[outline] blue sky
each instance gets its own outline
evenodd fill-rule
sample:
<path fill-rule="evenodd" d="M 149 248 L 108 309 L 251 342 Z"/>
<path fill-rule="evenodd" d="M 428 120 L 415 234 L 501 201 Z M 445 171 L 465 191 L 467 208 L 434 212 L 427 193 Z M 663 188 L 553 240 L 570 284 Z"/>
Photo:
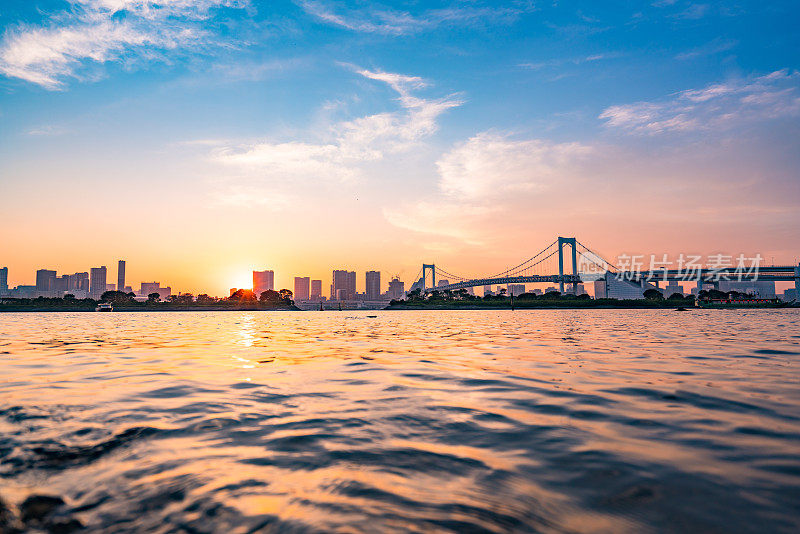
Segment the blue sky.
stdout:
<path fill-rule="evenodd" d="M 275 267 L 286 280 L 296 274 L 325 275 L 334 265 L 411 274 L 424 258 L 462 266 L 461 272 L 493 270 L 539 249 L 558 234 L 575 235 L 611 255 L 636 252 L 758 252 L 790 262 L 800 253 L 798 154 L 800 7 L 796 2 L 422 2 L 394 3 L 314 1 L 268 2 L 229 0 L 76 0 L 71 2 L 5 1 L 0 9 L 0 192 L 7 206 L 0 215 L 0 243 L 14 274 L 49 265 L 64 270 L 129 256 L 134 276 L 170 276 L 191 291 L 217 283 L 251 267 Z M 202 259 L 206 274 L 190 274 L 189 258 Z M 105 208 L 116 212 L 97 228 L 97 216 Z"/>

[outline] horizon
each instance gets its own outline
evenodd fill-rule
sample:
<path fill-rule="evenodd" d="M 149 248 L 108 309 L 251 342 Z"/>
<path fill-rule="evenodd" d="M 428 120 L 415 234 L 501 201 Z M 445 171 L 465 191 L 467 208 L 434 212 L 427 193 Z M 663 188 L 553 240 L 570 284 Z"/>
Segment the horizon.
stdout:
<path fill-rule="evenodd" d="M 0 173 L 1 177 L 0 264 L 9 267 L 9 284 L 25 284 L 41 267 L 69 273 L 128 259 L 128 280 L 155 280 L 184 292 L 222 294 L 245 283 L 253 269 L 274 269 L 278 286 L 290 288 L 294 276 L 309 276 L 329 286 L 331 269 L 376 270 L 409 282 L 421 263 L 438 263 L 471 274 L 498 271 L 529 256 L 554 235 L 575 235 L 611 259 L 624 254 L 762 254 L 766 263 L 797 264 L 800 247 L 800 121 L 800 73 L 796 51 L 800 38 L 792 24 L 800 13 L 796 3 L 718 5 L 664 0 L 635 8 L 624 6 L 470 3 L 376 4 L 361 8 L 325 1 L 277 2 L 206 0 L 195 5 L 177 1 L 52 0 L 8 3 L 0 15 Z"/>

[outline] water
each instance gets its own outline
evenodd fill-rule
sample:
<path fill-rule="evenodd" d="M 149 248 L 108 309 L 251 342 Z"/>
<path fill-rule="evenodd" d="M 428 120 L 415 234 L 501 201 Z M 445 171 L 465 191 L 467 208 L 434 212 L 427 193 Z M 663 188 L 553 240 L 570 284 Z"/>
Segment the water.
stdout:
<path fill-rule="evenodd" d="M 50 529 L 84 526 L 96 532 L 408 532 L 648 532 L 796 532 L 800 525 L 800 318 L 799 310 L 665 310 L 535 310 L 531 311 L 275 312 L 59 314 L 0 314 L 0 497 L 9 508 L 0 514 L 0 525 Z M 44 503 L 25 499 L 43 495 L 59 498 Z"/>

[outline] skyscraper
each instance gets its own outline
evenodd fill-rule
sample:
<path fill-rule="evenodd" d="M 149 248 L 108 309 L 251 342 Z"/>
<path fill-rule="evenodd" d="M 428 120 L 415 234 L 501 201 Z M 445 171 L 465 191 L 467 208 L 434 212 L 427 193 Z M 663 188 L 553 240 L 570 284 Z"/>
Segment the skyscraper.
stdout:
<path fill-rule="evenodd" d="M 310 300 L 321 300 L 322 296 L 322 280 L 311 280 L 310 285 Z"/>
<path fill-rule="evenodd" d="M 55 284 L 54 291 L 55 295 L 61 297 L 68 292 L 69 287 L 69 283 L 70 275 L 63 275 L 54 279 Z"/>
<path fill-rule="evenodd" d="M 118 274 L 116 288 L 119 291 L 124 291 L 125 285 L 125 270 L 126 264 L 125 260 L 119 260 L 118 265 Z"/>
<path fill-rule="evenodd" d="M 294 299 L 299 301 L 300 300 L 309 300 L 310 294 L 310 277 L 294 277 Z"/>
<path fill-rule="evenodd" d="M 356 289 L 356 273 L 344 270 L 334 270 L 332 275 L 331 294 L 331 300 L 349 300 L 355 298 Z"/>
<path fill-rule="evenodd" d="M 519 296 L 525 293 L 525 284 L 508 284 L 507 289 L 507 295 Z"/>
<path fill-rule="evenodd" d="M 0 294 L 4 293 L 8 291 L 8 267 L 4 267 L 0 269 Z"/>
<path fill-rule="evenodd" d="M 52 270 L 41 269 L 36 271 L 36 291 L 42 296 L 53 296 L 55 289 L 56 271 Z"/>
<path fill-rule="evenodd" d="M 75 292 L 84 293 L 88 293 L 89 289 L 89 272 L 83 272 L 81 273 L 75 273 L 69 276 L 69 280 L 68 284 L 67 291 L 75 294 Z"/>
<path fill-rule="evenodd" d="M 271 270 L 266 270 L 264 271 L 253 271 L 253 290 L 256 296 L 259 297 L 263 291 L 274 290 L 274 272 Z"/>
<path fill-rule="evenodd" d="M 399 300 L 399 299 L 403 298 L 404 292 L 404 282 L 400 281 L 396 276 L 389 283 L 388 292 L 387 296 L 391 299 Z"/>
<path fill-rule="evenodd" d="M 380 273 L 379 271 L 366 271 L 365 278 L 366 287 L 365 291 L 367 300 L 378 300 L 381 294 Z"/>
<path fill-rule="evenodd" d="M 107 278 L 107 266 L 102 266 L 98 268 L 90 268 L 90 298 L 99 299 L 106 290 Z"/>

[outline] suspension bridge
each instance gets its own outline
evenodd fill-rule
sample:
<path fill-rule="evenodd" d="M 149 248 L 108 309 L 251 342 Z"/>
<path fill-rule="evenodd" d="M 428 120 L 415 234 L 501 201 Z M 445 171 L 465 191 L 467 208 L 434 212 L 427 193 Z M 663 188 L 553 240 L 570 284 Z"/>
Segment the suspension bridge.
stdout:
<path fill-rule="evenodd" d="M 635 269 L 616 266 L 573 237 L 559 237 L 534 255 L 522 262 L 501 272 L 486 276 L 461 276 L 434 264 L 424 263 L 409 291 L 420 290 L 423 294 L 434 291 L 451 291 L 479 286 L 537 283 L 557 283 L 560 292 L 565 294 L 565 288 L 575 295 L 579 284 L 601 280 L 607 282 L 612 277 L 620 283 L 643 290 L 650 288 L 658 289 L 661 281 L 688 281 L 698 283 L 700 288 L 708 284 L 717 289 L 720 281 L 794 281 L 796 289 L 800 289 L 800 265 L 765 266 L 759 265 L 684 265 L 677 269 L 671 269 L 666 266 L 656 269 Z M 437 286 L 437 275 L 440 282 Z"/>

